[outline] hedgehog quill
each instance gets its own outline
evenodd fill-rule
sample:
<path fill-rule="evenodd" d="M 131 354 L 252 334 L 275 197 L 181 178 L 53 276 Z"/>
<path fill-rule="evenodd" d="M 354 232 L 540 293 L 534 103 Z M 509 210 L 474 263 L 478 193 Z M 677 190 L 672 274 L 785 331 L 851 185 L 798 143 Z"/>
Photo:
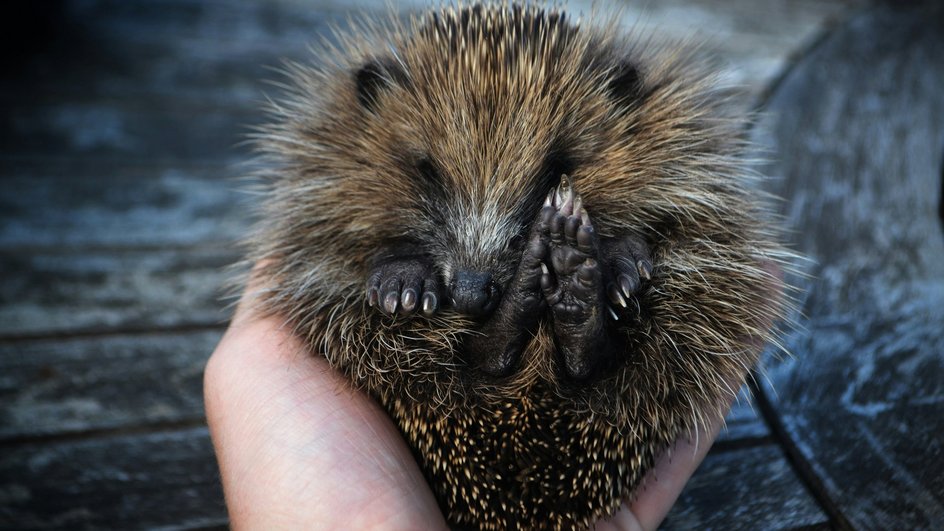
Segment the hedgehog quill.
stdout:
<path fill-rule="evenodd" d="M 265 162 L 266 199 L 247 259 L 256 264 L 258 309 L 286 320 L 311 349 L 381 403 L 402 431 L 450 523 L 467 528 L 573 528 L 612 514 L 671 443 L 718 417 L 758 355 L 758 344 L 777 340 L 773 325 L 785 315 L 784 286 L 768 265 L 787 260 L 761 196 L 753 190 L 744 158 L 743 118 L 696 60 L 670 46 L 633 41 L 614 26 L 572 21 L 563 12 L 538 5 L 488 4 L 438 9 L 405 22 L 371 25 L 341 36 L 339 45 L 325 49 L 317 66 L 292 64 L 290 85 L 257 140 Z"/>

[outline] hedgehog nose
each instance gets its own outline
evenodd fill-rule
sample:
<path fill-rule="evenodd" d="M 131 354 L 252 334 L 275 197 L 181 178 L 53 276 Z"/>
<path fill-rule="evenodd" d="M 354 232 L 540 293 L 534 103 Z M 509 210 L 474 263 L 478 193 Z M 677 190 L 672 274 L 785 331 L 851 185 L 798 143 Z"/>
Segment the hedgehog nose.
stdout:
<path fill-rule="evenodd" d="M 500 290 L 494 282 L 490 273 L 467 271 L 458 271 L 455 275 L 451 287 L 452 301 L 455 311 L 476 317 L 487 315 L 494 309 L 499 298 Z"/>

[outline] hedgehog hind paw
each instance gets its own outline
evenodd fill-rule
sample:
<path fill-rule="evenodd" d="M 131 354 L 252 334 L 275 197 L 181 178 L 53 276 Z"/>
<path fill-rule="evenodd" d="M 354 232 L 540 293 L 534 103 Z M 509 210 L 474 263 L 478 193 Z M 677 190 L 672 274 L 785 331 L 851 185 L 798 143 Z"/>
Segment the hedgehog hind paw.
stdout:
<path fill-rule="evenodd" d="M 575 380 L 588 380 L 605 361 L 607 336 L 604 316 L 609 314 L 604 289 L 604 269 L 600 261 L 600 243 L 589 216 L 571 182 L 567 180 L 552 196 L 550 208 L 555 210 L 550 214 L 546 205 L 542 211 L 550 247 L 541 286 L 551 311 L 557 348 L 567 376 Z"/>

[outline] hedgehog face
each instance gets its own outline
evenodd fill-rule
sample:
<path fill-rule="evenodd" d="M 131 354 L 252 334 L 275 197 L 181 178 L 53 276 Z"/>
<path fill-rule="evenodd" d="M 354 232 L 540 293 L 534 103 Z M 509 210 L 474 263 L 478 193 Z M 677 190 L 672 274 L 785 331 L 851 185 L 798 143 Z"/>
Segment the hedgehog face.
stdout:
<path fill-rule="evenodd" d="M 583 56 L 560 52 L 578 36 L 563 18 L 524 18 L 515 29 L 523 34 L 510 50 L 506 33 L 478 33 L 441 23 L 434 17 L 419 32 L 391 47 L 388 56 L 370 56 L 352 69 L 349 86 L 354 95 L 333 104 L 343 107 L 358 106 L 356 123 L 358 142 L 363 148 L 360 167 L 347 178 L 362 181 L 362 187 L 384 190 L 384 225 L 390 231 L 390 240 L 432 256 L 455 310 L 478 318 L 493 311 L 516 271 L 524 240 L 548 192 L 560 183 L 562 176 L 580 174 L 580 163 L 590 166 L 597 130 L 608 125 L 606 110 L 618 103 L 608 98 L 603 81 L 613 70 L 596 66 Z M 336 148 L 335 158 L 361 155 L 345 144 Z M 454 51 L 444 58 L 436 42 Z M 467 22 L 481 28 L 481 20 Z"/>
<path fill-rule="evenodd" d="M 443 281 L 453 309 L 467 315 L 482 317 L 493 311 L 515 271 L 525 236 L 542 199 L 524 190 L 509 193 L 489 181 L 502 179 L 503 169 L 486 165 L 476 167 L 444 154 L 441 145 L 431 140 L 412 168 L 405 169 L 407 180 L 412 186 L 415 199 L 402 213 L 413 221 L 405 231 L 409 242 L 418 246 L 424 253 L 432 258 Z M 469 186 L 469 182 L 478 182 L 479 186 Z"/>
<path fill-rule="evenodd" d="M 465 161 L 479 159 L 469 153 L 450 157 L 437 141 L 430 141 L 414 166 L 404 168 L 405 180 L 411 184 L 414 200 L 398 214 L 412 221 L 404 230 L 406 240 L 432 258 L 443 281 L 453 309 L 470 316 L 484 317 L 493 311 L 515 273 L 526 237 L 545 196 L 572 167 L 552 157 L 534 164 L 523 164 L 521 168 L 510 168 L 486 161 L 470 164 Z M 468 150 L 483 153 L 496 149 L 492 142 L 484 141 L 479 145 L 470 145 Z M 511 188 L 501 184 L 510 181 L 519 182 L 519 187 Z M 517 160 L 530 155 L 522 152 Z"/>

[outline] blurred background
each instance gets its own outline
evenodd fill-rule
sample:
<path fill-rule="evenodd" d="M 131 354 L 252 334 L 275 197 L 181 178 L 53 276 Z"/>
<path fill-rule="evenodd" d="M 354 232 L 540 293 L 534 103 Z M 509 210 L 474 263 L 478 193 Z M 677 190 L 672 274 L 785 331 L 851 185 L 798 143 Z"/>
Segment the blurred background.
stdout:
<path fill-rule="evenodd" d="M 305 48 L 358 11 L 371 18 L 385 13 L 384 2 L 193 0 L 65 0 L 4 3 L 0 25 L 4 66 L 0 76 L 0 529 L 105 528 L 226 529 L 225 507 L 203 413 L 202 370 L 229 318 L 223 296 L 224 268 L 239 258 L 237 241 L 251 223 L 251 199 L 238 179 L 252 153 L 244 141 L 251 126 L 263 120 L 259 110 L 282 59 L 319 61 Z M 768 162 L 762 167 L 790 225 L 793 247 L 811 258 L 798 278 L 801 327 L 785 338 L 794 358 L 767 358 L 752 397 L 746 389 L 728 418 L 728 425 L 664 524 L 665 529 L 931 529 L 944 527 L 944 338 L 944 258 L 941 197 L 944 154 L 944 17 L 933 3 L 884 4 L 862 0 L 671 0 L 620 4 L 627 29 L 705 42 L 728 80 L 743 87 L 743 107 L 761 112 L 751 135 Z M 570 12 L 590 12 L 589 2 L 569 2 Z M 408 1 L 396 7 L 415 10 L 428 4 Z"/>

